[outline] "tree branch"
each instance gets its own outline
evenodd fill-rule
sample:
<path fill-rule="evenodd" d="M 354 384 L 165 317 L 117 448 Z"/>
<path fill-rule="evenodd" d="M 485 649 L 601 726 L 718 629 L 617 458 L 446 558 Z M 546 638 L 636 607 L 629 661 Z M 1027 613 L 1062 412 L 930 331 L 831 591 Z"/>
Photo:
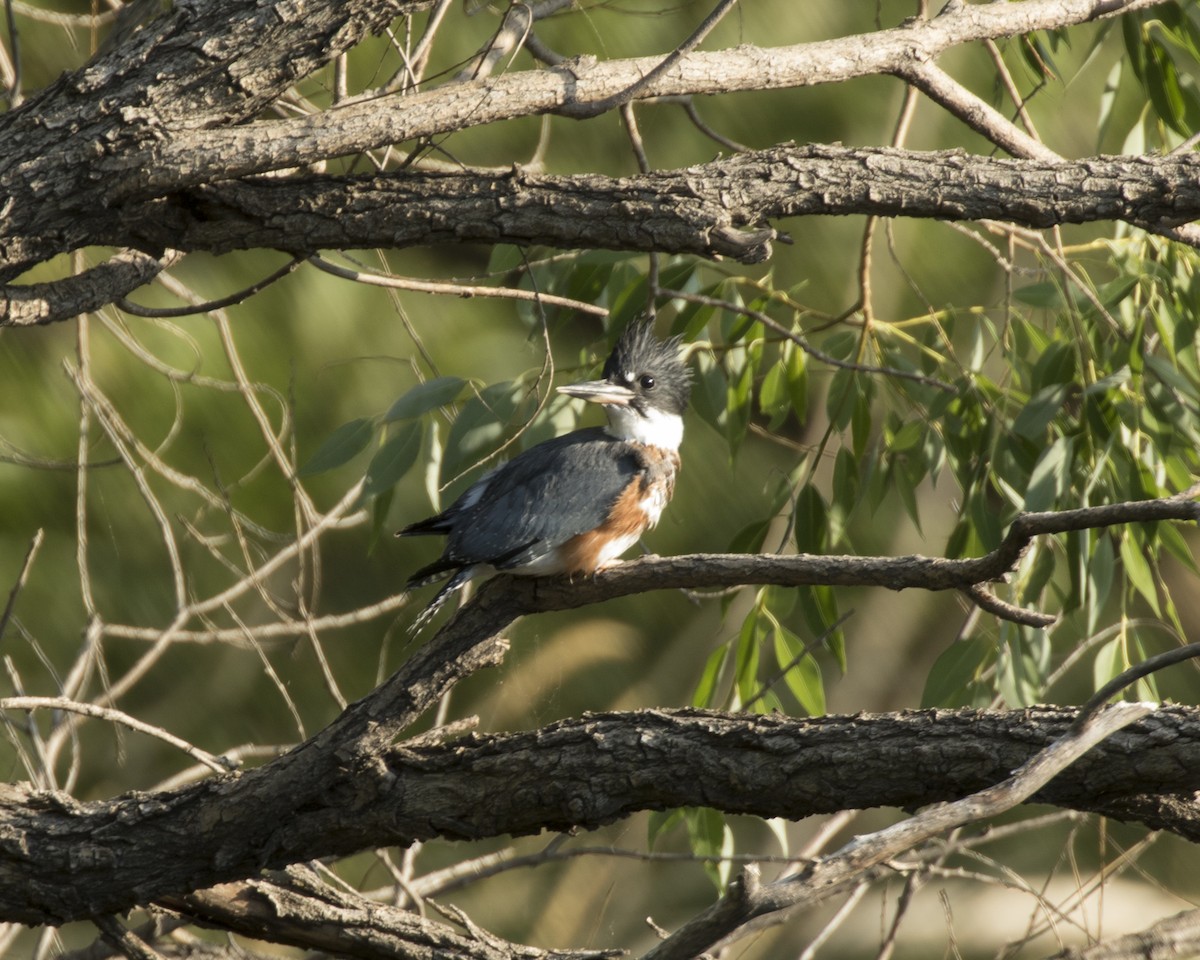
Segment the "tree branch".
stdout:
<path fill-rule="evenodd" d="M 550 69 L 522 71 L 481 81 L 449 85 L 413 96 L 396 95 L 359 101 L 315 117 L 184 134 L 158 146 L 151 161 L 114 158 L 130 195 L 157 195 L 191 185 L 294 166 L 508 119 L 581 109 L 617 97 L 658 67 L 662 58 L 650 57 L 600 62 L 584 56 Z M 1164 0 L 1026 0 L 1019 4 L 966 5 L 954 14 L 866 34 L 769 49 L 745 45 L 730 50 L 690 52 L 673 64 L 672 69 L 636 92 L 639 99 L 792 88 L 842 82 L 855 77 L 897 73 L 904 64 L 932 60 L 954 46 L 1111 17 L 1159 5 Z"/>
<path fill-rule="evenodd" d="M 225 884 L 178 897 L 163 898 L 160 905 L 185 914 L 200 923 L 258 939 L 367 960 L 415 960 L 435 957 L 447 960 L 596 960 L 621 954 L 619 950 L 548 951 L 504 941 L 490 935 L 486 938 L 463 936 L 446 925 L 324 883 L 308 868 L 294 867 L 282 873 L 242 883 Z"/>
<path fill-rule="evenodd" d="M 526 791 L 510 783 L 460 808 L 469 791 L 460 784 L 445 798 L 416 785 L 406 758 L 420 755 L 416 748 L 395 755 L 391 744 L 415 719 L 461 679 L 500 661 L 507 646 L 498 635 L 520 616 L 539 611 L 570 608 L 644 590 L 754 583 L 790 586 L 817 583 L 955 589 L 1000 577 L 1015 564 L 1033 536 L 1124 523 L 1198 518 L 1200 504 L 1182 497 L 1019 516 L 996 551 L 975 559 L 737 556 L 646 558 L 582 580 L 497 577 L 374 693 L 349 707 L 321 733 L 280 758 L 243 774 L 211 780 L 148 800 L 140 798 L 81 805 L 67 797 L 0 787 L 0 919 L 51 923 L 125 908 L 156 896 L 182 892 L 316 856 L 345 854 L 387 842 L 400 844 L 435 836 L 478 836 L 597 825 L 641 808 L 714 803 L 710 776 L 693 770 L 660 778 L 664 782 L 699 784 L 702 794 L 684 797 L 642 796 L 633 801 L 614 787 L 618 807 L 593 808 L 569 795 L 545 805 L 545 774 L 537 771 Z M 1193 815 L 1189 779 L 1124 808 L 1146 823 L 1186 823 Z M 807 816 L 816 810 L 754 807 L 756 797 L 776 798 L 775 788 L 730 803 L 737 809 L 766 816 Z M 506 821 L 496 796 L 520 800 Z M 822 802 L 845 803 L 845 793 L 837 790 Z M 1149 779 L 1138 779 L 1136 794 L 1145 793 Z M 504 770 L 515 770 L 511 755 L 505 754 Z M 637 778 L 625 768 L 621 780 Z M 273 827 L 264 840 L 263 824 Z"/>
<path fill-rule="evenodd" d="M 171 250 L 157 257 L 135 250 L 123 250 L 103 263 L 62 280 L 24 285 L 0 285 L 0 327 L 38 325 L 69 319 L 98 309 L 121 298 L 149 281 L 182 258 L 181 252 Z"/>
<path fill-rule="evenodd" d="M 798 819 L 818 813 L 882 805 L 909 808 L 957 798 L 996 783 L 1066 731 L 1078 713 L 1073 709 L 1046 707 L 1013 712 L 927 711 L 892 715 L 795 719 L 680 710 L 590 715 L 526 733 L 468 737 L 449 744 L 390 747 L 359 763 L 353 746 L 337 739 L 337 723 L 297 750 L 250 773 L 220 777 L 176 791 L 83 804 L 23 787 L 3 787 L 0 797 L 0 918 L 28 923 L 61 922 L 173 896 L 293 862 L 434 837 L 469 839 L 601 826 L 641 810 L 703 805 L 735 813 Z M 1037 801 L 1105 814 L 1200 839 L 1194 792 L 1200 785 L 1200 709 L 1164 708 L 1099 748 L 1036 794 Z M 347 711 L 370 711 L 376 694 Z"/>
<path fill-rule="evenodd" d="M 618 96 L 655 70 L 661 61 L 653 57 L 598 64 L 577 59 L 549 70 L 532 70 L 470 83 L 454 83 L 414 96 L 392 95 L 345 105 L 316 116 L 277 122 L 245 123 L 297 78 L 306 75 L 397 14 L 427 5 L 426 0 L 381 2 L 317 0 L 295 9 L 289 4 L 262 6 L 249 0 L 224 0 L 205 5 L 201 15 L 184 6 L 139 30 L 131 42 L 58 82 L 0 120 L 0 195 L 7 198 L 0 220 L 0 263 L 16 270 L 95 241 L 118 206 L 146 202 L 191 187 L 291 167 L 508 118 L 580 108 Z M 928 61 L 956 45 L 1089 21 L 1151 7 L 1162 0 L 1027 0 L 1019 4 L 970 5 L 945 16 L 859 36 L 772 49 L 744 47 L 714 53 L 690 52 L 636 94 L 641 98 L 795 87 L 873 74 L 901 73 L 906 65 Z M 299 247 L 297 234 L 286 248 L 308 252 L 322 243 Z"/>
<path fill-rule="evenodd" d="M 1200 954 L 1200 910 L 1190 910 L 1162 920 L 1141 931 L 1082 947 L 1067 949 L 1055 954 L 1048 960 L 1145 960 L 1149 958 L 1183 958 Z"/>
<path fill-rule="evenodd" d="M 1200 521 L 1200 502 L 1183 496 L 1155 500 L 1127 502 L 1066 511 L 1022 514 L 1015 519 L 998 547 L 982 557 L 961 559 L 934 558 L 917 555 L 898 557 L 854 557 L 850 556 L 707 554 L 640 558 L 582 579 L 498 577 L 483 586 L 471 603 L 456 618 L 465 618 L 472 605 L 484 606 L 497 632 L 518 616 L 577 607 L 650 590 L 714 588 L 748 584 L 792 587 L 810 585 L 849 586 L 881 586 L 891 589 L 964 590 L 983 583 L 1001 580 L 1012 570 L 1034 537 L 1123 524 L 1171 520 Z M 454 620 L 442 632 L 455 632 Z"/>
<path fill-rule="evenodd" d="M 955 220 L 1003 220 L 1034 227 L 1113 220 L 1167 227 L 1200 218 L 1200 156 L 1090 157 L 1075 161 L 1011 160 L 973 156 L 954 151 L 925 153 L 884 148 L 846 148 L 804 144 L 754 151 L 687 169 L 620 178 L 593 175 L 537 176 L 524 172 L 447 174 L 397 173 L 365 177 L 301 177 L 216 184 L 188 190 L 171 199 L 128 208 L 120 219 L 98 223 L 88 242 L 218 253 L 268 247 L 301 253 L 321 248 L 403 247 L 443 243 L 506 243 L 682 253 L 757 262 L 769 257 L 775 232 L 766 222 L 780 217 L 862 214 Z"/>
<path fill-rule="evenodd" d="M 939 804 L 913 817 L 869 835 L 856 837 L 835 853 L 812 862 L 803 871 L 766 885 L 759 885 L 757 871 L 748 868 L 721 899 L 644 956 L 649 960 L 690 960 L 756 918 L 797 906 L 818 903 L 856 881 L 864 872 L 940 834 L 1004 812 L 1027 800 L 1041 787 L 1074 764 L 1099 743 L 1156 709 L 1152 704 L 1120 703 L 1069 731 L 1025 762 L 1013 775 L 1002 782 L 954 802 Z"/>
<path fill-rule="evenodd" d="M 112 182 L 103 172 L 103 158 L 148 156 L 147 151 L 186 130 L 244 123 L 285 92 L 292 85 L 398 15 L 428 6 L 431 0 L 308 0 L 304 3 L 261 4 L 255 0 L 214 0 L 199 5 L 175 4 L 173 11 L 152 21 L 113 50 L 60 79 L 13 110 L 0 115 L 0 240 L 0 265 L 27 266 L 62 250 L 52 235 L 61 230 L 73 248 L 87 244 L 73 240 L 88 221 L 112 216 Z"/>

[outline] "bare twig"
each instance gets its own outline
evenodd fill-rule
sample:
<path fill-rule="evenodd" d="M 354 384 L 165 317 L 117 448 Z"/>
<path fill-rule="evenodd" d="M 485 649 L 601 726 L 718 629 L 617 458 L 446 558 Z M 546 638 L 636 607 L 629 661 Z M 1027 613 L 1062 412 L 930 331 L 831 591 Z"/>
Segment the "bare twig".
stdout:
<path fill-rule="evenodd" d="M 129 960 L 164 960 L 163 956 L 153 949 L 134 932 L 126 927 L 115 916 L 102 915 L 93 918 L 93 922 L 101 932 L 103 938 L 118 950 Z"/>
<path fill-rule="evenodd" d="M 263 279 L 228 296 L 214 300 L 197 303 L 186 307 L 164 308 L 155 308 L 138 305 L 123 297 L 118 298 L 114 301 L 120 309 L 135 316 L 151 318 L 172 318 L 189 316 L 218 310 L 231 305 L 241 303 L 292 272 L 304 261 L 304 257 L 293 257 L 284 265 Z"/>
<path fill-rule="evenodd" d="M 285 872 L 237 884 L 228 884 L 165 900 L 162 904 L 203 921 L 256 938 L 310 949 L 367 958 L 434 956 L 453 960 L 596 960 L 621 954 L 614 950 L 545 951 L 504 941 L 469 924 L 469 936 L 463 936 L 447 926 L 324 883 L 308 869 L 294 867 Z M 336 923 L 329 922 L 330 915 L 338 917 Z"/>
<path fill-rule="evenodd" d="M 160 727 L 147 723 L 114 708 L 76 701 L 62 697 L 17 696 L 0 698 L 0 709 L 33 711 L 39 709 L 59 710 L 104 720 L 122 725 L 130 729 L 156 738 L 173 746 L 217 773 L 226 773 L 235 767 L 226 760 L 209 753 L 177 737 Z"/>
<path fill-rule="evenodd" d="M 44 530 L 39 528 L 32 539 L 24 557 L 19 573 L 10 591 L 3 611 L 0 615 L 0 641 L 2 641 L 17 599 L 27 580 L 31 567 L 44 538 Z"/>
<path fill-rule="evenodd" d="M 452 296 L 468 299 L 477 296 L 540 302 L 602 317 L 608 316 L 608 309 L 566 297 L 517 288 L 462 284 L 455 282 L 435 282 L 379 274 L 335 264 L 317 255 L 311 255 L 307 261 L 322 271 L 346 279 L 370 285 Z"/>
<path fill-rule="evenodd" d="M 955 392 L 957 388 L 946 382 L 909 371 L 852 362 L 838 359 L 815 347 L 803 336 L 761 311 L 734 302 L 678 290 L 664 290 L 662 295 L 710 306 L 751 317 L 776 333 L 792 341 L 803 351 L 817 360 L 837 368 L 910 380 L 948 392 Z"/>

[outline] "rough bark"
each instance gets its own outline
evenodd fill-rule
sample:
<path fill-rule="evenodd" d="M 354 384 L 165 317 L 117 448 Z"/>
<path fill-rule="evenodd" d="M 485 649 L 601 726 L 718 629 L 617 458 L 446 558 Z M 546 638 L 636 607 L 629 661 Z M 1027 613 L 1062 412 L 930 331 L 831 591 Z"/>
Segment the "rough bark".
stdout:
<path fill-rule="evenodd" d="M 310 744 L 258 770 L 221 777 L 170 793 L 130 795 L 87 804 L 17 786 L 4 787 L 0 804 L 0 920 L 59 923 L 159 900 L 289 863 L 438 836 L 467 839 L 597 827 L 641 810 L 701 805 L 736 813 L 796 819 L 837 810 L 878 806 L 910 807 L 959 798 L 997 782 L 1065 731 L 1076 714 L 1072 708 L 1047 707 L 1014 712 L 936 711 L 808 719 L 726 715 L 690 710 L 591 715 L 525 733 L 469 737 L 449 744 L 390 747 L 372 758 L 350 758 L 334 744 Z M 1200 840 L 1200 821 L 1192 794 L 1200 787 L 1200 709 L 1167 708 L 1111 738 L 1038 794 L 1038 801 L 1130 820 Z M 1170 810 L 1160 802 L 1163 794 L 1178 798 Z"/>
<path fill-rule="evenodd" d="M 275 123 L 255 118 L 293 84 L 399 14 L 423 7 L 424 0 L 288 3 L 224 0 L 198 8 L 185 3 L 135 33 L 130 40 L 0 118 L 0 283 L 54 255 L 96 244 L 132 246 L 158 259 L 168 249 L 225 251 L 263 245 L 302 253 L 321 247 L 401 246 L 451 241 L 531 243 L 729 256 L 752 263 L 769 255 L 767 218 L 815 213 L 1007 218 L 1033 226 L 1121 217 L 1140 224 L 1179 223 L 1195 215 L 1187 169 L 1142 160 L 1122 169 L 1101 158 L 1063 169 L 1030 168 L 1028 172 L 952 158 L 842 152 L 766 151 L 726 165 L 625 180 L 588 177 L 539 180 L 470 175 L 454 179 L 390 174 L 370 182 L 311 176 L 285 184 L 227 181 L 506 118 L 552 112 L 569 116 L 626 88 L 654 67 L 655 60 L 581 61 L 470 83 L 449 83 L 416 96 L 368 99 L 309 117 Z M 974 6 L 870 35 L 771 49 L 745 47 L 686 56 L 638 94 L 639 98 L 803 86 L 880 73 L 902 74 L 960 43 L 1077 23 L 1153 6 L 1152 0 L 1028 0 L 1020 5 Z M 8 294 L 0 324 L 44 322 L 64 315 L 62 311 L 20 306 L 21 294 Z M 1145 188 L 1119 190 L 1127 172 Z M 1101 193 L 1094 202 L 1071 197 L 1094 187 Z M 410 216 L 417 202 L 430 204 L 422 216 Z"/>
<path fill-rule="evenodd" d="M 758 262 L 769 258 L 775 232 L 766 222 L 794 216 L 863 214 L 956 220 L 1004 220 L 1032 227 L 1114 220 L 1173 227 L 1200 217 L 1200 158 L 1193 154 L 1165 157 L 1100 157 L 1058 162 L 974 157 L 958 151 L 924 153 L 884 148 L 848 148 L 810 145 L 775 147 L 684 169 L 621 179 L 596 175 L 540 176 L 524 172 L 444 174 L 401 173 L 352 178 L 308 177 L 251 180 L 185 189 L 168 199 L 124 207 L 119 219 L 98 221 L 91 243 L 217 253 L 270 247 L 300 253 L 323 248 L 347 249 L 457 243 L 544 245 L 569 248 L 657 251 Z"/>

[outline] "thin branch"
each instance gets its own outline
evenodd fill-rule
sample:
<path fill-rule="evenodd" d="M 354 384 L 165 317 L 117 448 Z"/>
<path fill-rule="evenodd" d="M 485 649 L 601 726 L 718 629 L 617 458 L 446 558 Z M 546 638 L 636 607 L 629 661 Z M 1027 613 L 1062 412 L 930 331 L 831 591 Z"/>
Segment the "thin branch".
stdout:
<path fill-rule="evenodd" d="M 1088 699 L 1082 708 L 1077 723 L 1082 725 L 1112 697 L 1140 679 L 1165 668 L 1200 656 L 1200 642 L 1193 643 L 1149 657 L 1125 670 L 1105 684 Z"/>
<path fill-rule="evenodd" d="M 1036 628 L 1045 628 L 1057 622 L 1056 616 L 1026 609 L 1004 601 L 980 584 L 972 584 L 962 591 L 976 606 L 1000 619 L 1019 624 Z"/>
<path fill-rule="evenodd" d="M 673 51 L 637 80 L 620 90 L 602 99 L 594 101 L 585 101 L 577 99 L 568 99 L 558 112 L 573 119 L 584 119 L 596 116 L 627 104 L 640 96 L 676 66 L 682 58 L 695 49 L 733 8 L 739 0 L 721 0 L 691 35 Z"/>
<path fill-rule="evenodd" d="M 114 916 L 102 915 L 93 918 L 93 922 L 101 932 L 104 939 L 108 942 L 129 960 L 165 960 L 162 956 L 147 944 L 134 932 L 126 927 Z"/>
<path fill-rule="evenodd" d="M 714 307 L 753 318 L 778 334 L 792 341 L 803 351 L 817 360 L 836 368 L 909 380 L 949 392 L 957 392 L 957 388 L 953 385 L 937 379 L 905 370 L 840 360 L 812 345 L 805 337 L 761 311 L 729 301 L 676 290 L 663 291 L 665 296 Z"/>
<path fill-rule="evenodd" d="M 606 318 L 609 310 L 596 305 L 560 296 L 515 288 L 464 284 L 456 282 L 434 282 L 374 273 L 358 269 L 340 266 L 314 254 L 307 258 L 308 262 L 326 273 L 363 284 L 459 297 L 465 299 L 476 297 L 492 297 L 543 303 Z"/>
<path fill-rule="evenodd" d="M 196 630 L 180 629 L 175 632 L 178 641 L 197 644 L 224 643 L 243 645 L 247 635 L 258 641 L 306 636 L 310 630 L 322 632 L 362 624 L 394 612 L 408 605 L 409 599 L 406 593 L 398 593 L 378 602 L 343 613 L 303 619 L 277 621 L 261 624 L 248 624 L 244 627 L 213 628 Z M 159 639 L 163 632 L 161 628 L 105 623 L 102 627 L 103 636 L 153 642 Z"/>
<path fill-rule="evenodd" d="M 19 34 L 14 13 L 13 0 L 4 0 L 6 25 L 11 52 L 8 56 L 9 62 L 11 68 L 6 97 L 10 109 L 16 109 L 22 101 L 22 59 Z"/>
<path fill-rule="evenodd" d="M 30 569 L 44 539 L 44 528 L 39 528 L 32 539 L 27 550 L 16 579 L 10 591 L 3 611 L 0 615 L 0 641 L 2 641 L 17 599 L 27 580 Z"/>
<path fill-rule="evenodd" d="M 292 272 L 304 261 L 304 257 L 293 257 L 284 265 L 261 280 L 228 296 L 214 300 L 202 302 L 185 307 L 165 308 L 155 308 L 138 305 L 122 297 L 114 301 L 121 310 L 139 317 L 152 318 L 173 318 L 189 316 L 215 311 L 231 305 L 241 303 Z"/>
<path fill-rule="evenodd" d="M 201 749 L 157 726 L 147 723 L 116 709 L 72 700 L 65 697 L 18 696 L 0 698 L 0 709 L 32 711 L 39 709 L 59 710 L 95 718 L 122 725 L 130 729 L 158 739 L 180 750 L 217 773 L 226 773 L 235 768 L 229 761 Z"/>
<path fill-rule="evenodd" d="M 505 941 L 477 929 L 472 936 L 463 936 L 448 926 L 366 898 L 347 889 L 336 889 L 305 868 L 294 867 L 283 873 L 238 884 L 228 884 L 177 897 L 164 898 L 163 905 L 210 924 L 257 939 L 370 960 L 399 960 L 406 957 L 433 956 L 454 960 L 597 960 L 621 955 L 621 950 L 546 951 Z"/>
<path fill-rule="evenodd" d="M 82 313 L 94 311 L 120 298 L 148 282 L 161 272 L 179 261 L 183 254 L 170 250 L 159 258 L 134 250 L 127 250 L 116 254 L 107 261 L 75 275 L 60 280 L 23 285 L 0 285 L 0 327 L 41 325 L 72 318 Z M 0 220 L 5 215 L 0 208 Z"/>
<path fill-rule="evenodd" d="M 1200 519 L 1200 502 L 1176 497 L 1156 500 L 1136 501 L 1057 512 L 1018 514 L 1002 541 L 994 550 L 978 558 L 948 559 L 912 555 L 901 557 L 860 557 L 804 554 L 792 555 L 695 554 L 670 557 L 645 557 L 614 566 L 586 579 L 499 577 L 483 585 L 472 602 L 459 613 L 478 608 L 464 629 L 476 630 L 475 615 L 488 616 L 495 632 L 504 629 L 513 617 L 552 610 L 568 609 L 649 590 L 669 590 L 724 587 L 745 584 L 788 586 L 815 585 L 844 586 L 881 586 L 894 589 L 958 590 L 1005 578 L 1013 569 L 1034 537 L 1122 524 L 1171 520 L 1195 522 Z M 442 632 L 454 631 L 454 620 Z"/>

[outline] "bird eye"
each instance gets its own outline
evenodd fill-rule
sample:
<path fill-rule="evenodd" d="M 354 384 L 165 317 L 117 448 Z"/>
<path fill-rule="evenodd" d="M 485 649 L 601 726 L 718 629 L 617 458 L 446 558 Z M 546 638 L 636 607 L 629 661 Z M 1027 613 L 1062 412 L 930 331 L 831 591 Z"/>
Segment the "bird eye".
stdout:
<path fill-rule="evenodd" d="M 639 381 L 640 386 L 645 390 L 649 390 L 653 388 L 656 382 L 654 377 L 649 374 L 644 374 L 640 376 Z"/>

